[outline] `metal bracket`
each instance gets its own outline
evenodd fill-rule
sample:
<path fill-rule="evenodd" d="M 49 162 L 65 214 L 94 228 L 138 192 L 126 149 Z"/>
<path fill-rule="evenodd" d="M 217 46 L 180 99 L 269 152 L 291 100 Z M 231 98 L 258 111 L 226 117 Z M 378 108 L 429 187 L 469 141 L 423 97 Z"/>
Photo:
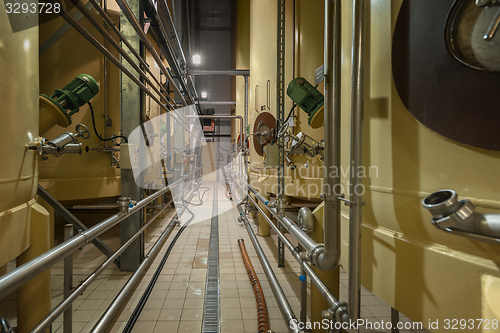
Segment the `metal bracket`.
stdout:
<path fill-rule="evenodd" d="M 346 199 L 344 194 L 340 195 L 342 196 L 337 197 L 337 199 L 343 201 L 346 206 L 352 207 L 361 205 L 362 206 L 366 206 L 367 204 L 367 202 L 365 201 L 358 202 L 356 201 L 352 201 L 348 199 Z"/>

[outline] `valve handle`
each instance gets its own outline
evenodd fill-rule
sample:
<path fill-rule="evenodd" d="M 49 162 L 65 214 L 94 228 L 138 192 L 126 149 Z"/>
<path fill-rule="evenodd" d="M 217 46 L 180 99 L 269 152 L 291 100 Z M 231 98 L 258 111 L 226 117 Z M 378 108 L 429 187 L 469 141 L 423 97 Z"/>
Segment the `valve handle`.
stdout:
<path fill-rule="evenodd" d="M 74 134 L 78 137 L 80 137 L 84 139 L 88 139 L 90 136 L 90 132 L 86 125 L 82 124 L 78 124 L 75 128 L 76 133 Z"/>

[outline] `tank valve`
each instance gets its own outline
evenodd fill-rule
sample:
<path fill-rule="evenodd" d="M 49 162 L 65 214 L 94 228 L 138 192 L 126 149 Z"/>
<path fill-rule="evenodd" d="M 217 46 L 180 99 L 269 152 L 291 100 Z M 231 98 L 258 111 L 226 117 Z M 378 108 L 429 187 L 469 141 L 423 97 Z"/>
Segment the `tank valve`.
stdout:
<path fill-rule="evenodd" d="M 37 149 L 39 154 L 42 158 L 44 160 L 48 159 L 47 154 L 50 154 L 58 157 L 66 153 L 75 153 L 82 154 L 82 144 L 78 142 L 78 138 L 88 139 L 90 137 L 90 133 L 87 127 L 82 124 L 78 124 L 75 129 L 75 133 L 67 132 L 62 134 L 54 139 L 49 141 L 48 142 L 46 138 L 42 138 L 41 143 L 37 145 Z M 31 149 L 32 144 L 29 148 Z"/>

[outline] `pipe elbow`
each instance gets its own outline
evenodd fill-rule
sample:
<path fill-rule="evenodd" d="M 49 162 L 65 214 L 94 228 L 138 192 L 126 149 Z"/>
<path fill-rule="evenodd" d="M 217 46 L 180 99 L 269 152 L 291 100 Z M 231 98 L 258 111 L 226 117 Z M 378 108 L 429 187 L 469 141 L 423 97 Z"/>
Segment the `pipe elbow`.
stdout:
<path fill-rule="evenodd" d="M 315 266 L 320 269 L 326 271 L 335 269 L 339 265 L 341 256 L 340 252 L 332 253 L 328 253 L 326 252 L 323 244 L 319 244 L 313 251 L 312 256 L 312 261 Z"/>
<path fill-rule="evenodd" d="M 485 240 L 480 237 L 500 238 L 500 214 L 484 214 L 477 212 L 475 206 L 467 199 L 458 200 L 457 193 L 452 190 L 446 189 L 435 192 L 423 199 L 422 203 L 423 207 L 429 211 L 432 215 L 431 223 L 437 228 L 444 231 L 459 234 L 463 236 Z"/>

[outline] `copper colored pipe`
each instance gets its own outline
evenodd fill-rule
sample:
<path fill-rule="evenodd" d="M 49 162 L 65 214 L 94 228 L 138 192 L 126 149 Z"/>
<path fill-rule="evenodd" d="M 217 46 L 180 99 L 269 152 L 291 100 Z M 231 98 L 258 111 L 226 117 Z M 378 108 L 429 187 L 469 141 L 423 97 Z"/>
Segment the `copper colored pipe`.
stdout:
<path fill-rule="evenodd" d="M 243 260 L 254 291 L 257 307 L 258 329 L 258 333 L 267 333 L 269 330 L 269 320 L 268 311 L 266 303 L 264 294 L 256 273 L 253 267 L 247 252 L 244 244 L 244 240 L 240 238 L 238 242 Z"/>

